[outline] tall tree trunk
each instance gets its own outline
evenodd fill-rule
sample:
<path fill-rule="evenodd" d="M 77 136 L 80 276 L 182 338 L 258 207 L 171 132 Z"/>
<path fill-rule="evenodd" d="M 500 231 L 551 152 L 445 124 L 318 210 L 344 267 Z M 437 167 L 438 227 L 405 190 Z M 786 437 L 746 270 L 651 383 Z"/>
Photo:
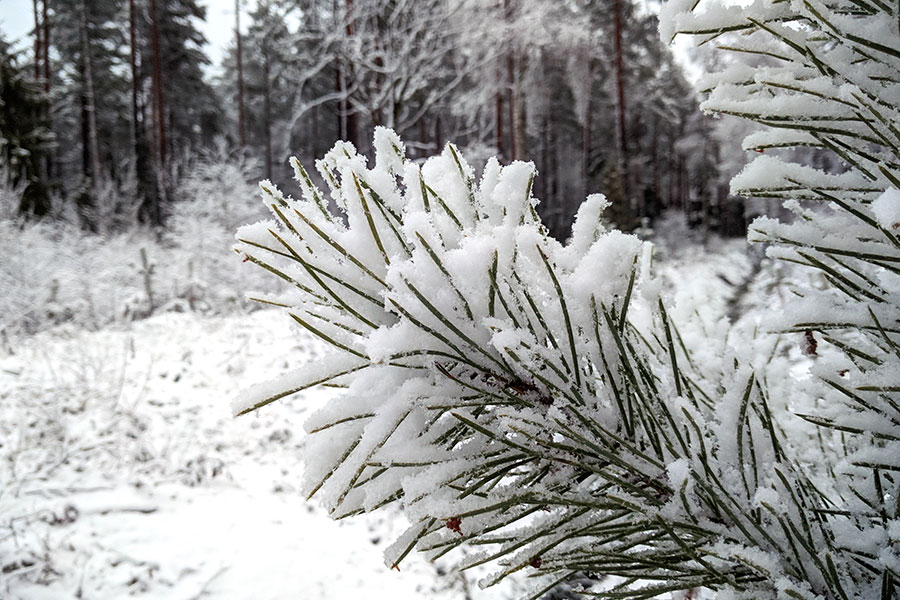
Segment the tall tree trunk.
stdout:
<path fill-rule="evenodd" d="M 435 128 L 434 132 L 435 146 L 435 153 L 440 152 L 442 147 L 442 140 L 441 119 L 440 114 L 437 114 L 435 118 Z"/>
<path fill-rule="evenodd" d="M 616 91 L 617 97 L 617 120 L 619 155 L 619 167 L 625 203 L 626 229 L 631 227 L 630 221 L 633 215 L 630 182 L 628 170 L 628 152 L 626 122 L 626 117 L 624 63 L 622 41 L 622 0 L 613 0 L 614 16 L 615 64 Z"/>
<path fill-rule="evenodd" d="M 651 165 L 653 181 L 652 185 L 653 195 L 653 199 L 655 203 L 654 212 L 660 208 L 662 195 L 660 180 L 661 170 L 659 162 L 659 131 L 661 126 L 658 115 L 652 115 L 651 125 L 653 129 L 651 155 Z"/>
<path fill-rule="evenodd" d="M 244 89 L 243 69 L 242 62 L 242 36 L 240 26 L 240 0 L 235 0 L 235 22 L 236 50 L 238 113 L 239 144 L 241 148 L 246 147 L 245 120 Z"/>
<path fill-rule="evenodd" d="M 140 153 L 139 146 L 142 135 L 141 126 L 139 120 L 139 78 L 137 66 L 136 19 L 136 11 L 135 0 L 129 0 L 129 33 L 130 55 L 130 63 L 132 86 L 132 124 L 133 144 L 136 160 Z"/>
<path fill-rule="evenodd" d="M 506 97 L 508 125 L 509 145 L 510 160 L 516 160 L 516 134 L 515 119 L 514 77 L 513 58 L 511 53 L 511 49 L 507 47 L 504 53 L 506 65 L 506 78 L 504 88 Z M 502 18 L 508 25 L 512 18 L 512 9 L 510 0 L 502 0 Z M 508 46 L 509 40 L 505 40 Z"/>
<path fill-rule="evenodd" d="M 153 112 L 156 134 L 158 168 L 161 172 L 166 160 L 166 136 L 164 102 L 162 86 L 162 80 L 161 55 L 159 35 L 159 17 L 156 0 L 150 0 L 150 8 L 152 59 L 152 68 Z"/>
<path fill-rule="evenodd" d="M 38 4 L 38 0 L 33 0 L 34 32 L 34 76 L 35 82 L 40 82 L 41 74 L 41 63 L 43 55 L 42 50 L 42 26 L 39 17 Z"/>
<path fill-rule="evenodd" d="M 358 149 L 358 116 L 351 106 L 352 103 L 346 85 L 347 80 L 345 76 L 343 80 L 345 95 L 344 109 L 347 111 L 345 119 L 346 131 L 346 140 L 352 142 Z M 351 21 L 351 16 L 353 8 L 353 0 L 345 0 L 346 11 L 345 24 L 345 32 L 348 40 L 353 34 L 353 29 Z"/>
<path fill-rule="evenodd" d="M 50 29 L 48 5 L 48 0 L 42 0 L 42 28 L 43 32 L 42 39 L 42 49 L 43 55 L 42 59 L 44 71 L 43 78 L 43 84 L 48 110 L 50 112 L 51 72 L 51 68 L 49 50 L 51 37 L 50 36 Z M 48 150 L 45 157 L 45 174 L 48 180 L 52 179 L 54 172 L 54 159 L 52 150 Z M 52 114 L 48 114 L 48 121 L 52 121 Z"/>
<path fill-rule="evenodd" d="M 158 202 L 158 197 L 154 189 L 154 179 L 150 162 L 150 150 L 146 136 L 146 123 L 143 106 L 140 97 L 140 83 L 142 79 L 138 64 L 139 49 L 137 39 L 138 16 L 135 0 L 129 0 L 129 25 L 130 65 L 132 85 L 132 124 L 133 148 L 140 206 L 139 214 L 142 221 L 156 223 L 159 211 Z"/>
<path fill-rule="evenodd" d="M 588 104 L 582 128 L 582 192 L 578 197 L 579 199 L 586 198 L 589 192 L 590 168 L 590 155 L 592 144 L 592 113 L 590 109 L 590 103 L 588 98 Z"/>
<path fill-rule="evenodd" d="M 155 147 L 154 151 L 155 157 L 154 165 L 155 183 L 155 192 L 151 222 L 156 225 L 163 225 L 163 208 L 165 204 L 167 185 L 165 173 L 167 144 L 166 140 L 165 109 L 162 76 L 162 61 L 159 32 L 159 14 L 156 0 L 150 0 L 151 47 L 152 77 L 152 113 L 154 124 Z"/>
<path fill-rule="evenodd" d="M 498 89 L 495 95 L 495 145 L 497 150 L 498 156 L 502 158 L 503 152 L 503 103 L 502 80 L 502 76 L 498 68 Z"/>
<path fill-rule="evenodd" d="M 40 85 L 42 74 L 41 65 L 46 54 L 43 49 L 47 42 L 44 36 L 44 25 L 39 18 L 38 4 L 38 0 L 33 0 L 34 32 L 34 77 L 36 85 Z M 45 174 L 48 179 L 50 174 L 50 160 L 48 151 L 44 161 Z M 44 179 L 41 175 L 41 166 L 39 161 L 34 161 L 35 176 L 40 179 Z M 48 102 L 50 98 L 45 98 Z"/>
<path fill-rule="evenodd" d="M 41 1 L 41 11 L 43 15 L 41 22 L 43 33 L 42 40 L 43 44 L 44 82 L 44 93 L 47 103 L 46 105 L 48 110 L 47 121 L 52 123 L 52 110 L 50 104 L 50 17 L 47 8 L 47 0 Z M 52 180 L 54 171 L 53 162 L 53 150 L 48 150 L 44 158 L 45 172 L 48 181 Z"/>
<path fill-rule="evenodd" d="M 339 93 L 337 123 L 338 138 L 342 140 L 347 140 L 347 128 L 346 117 L 347 113 L 346 102 L 346 90 L 341 60 L 338 58 L 335 74 L 335 88 Z"/>
<path fill-rule="evenodd" d="M 425 116 L 419 119 L 418 126 L 419 134 L 419 138 L 422 150 L 420 151 L 424 154 L 427 154 L 427 149 L 428 147 L 426 131 Z"/>
<path fill-rule="evenodd" d="M 511 79 L 512 89 L 512 109 L 513 160 L 525 160 L 527 152 L 527 126 L 525 96 L 523 84 L 523 58 L 519 52 L 515 52 L 510 59 L 513 70 Z"/>
<path fill-rule="evenodd" d="M 511 54 L 508 52 L 506 57 L 507 67 L 506 95 L 508 108 L 507 112 L 509 127 L 510 160 L 516 160 L 517 141 L 516 136 L 517 131 L 516 124 L 516 103 L 514 89 L 514 72 Z"/>
<path fill-rule="evenodd" d="M 271 114 L 271 97 L 270 65 L 268 53 L 264 50 L 263 57 L 264 79 L 265 77 L 264 90 L 264 128 L 265 150 L 265 175 L 267 179 L 271 179 L 272 175 L 272 153 L 271 130 L 272 125 Z"/>
<path fill-rule="evenodd" d="M 82 116 L 86 121 L 86 128 L 82 130 L 87 134 L 86 144 L 87 150 L 86 157 L 90 165 L 84 165 L 84 171 L 91 178 L 91 187 L 96 189 L 101 173 L 96 117 L 96 110 L 92 62 L 86 5 L 82 0 L 81 7 L 81 47 L 82 53 L 83 87 L 82 93 L 84 100 Z"/>
<path fill-rule="evenodd" d="M 42 38 L 43 46 L 44 88 L 45 93 L 49 95 L 50 91 L 51 73 L 49 52 L 50 42 L 50 28 L 48 12 L 48 0 L 42 0 L 42 22 L 43 34 Z"/>

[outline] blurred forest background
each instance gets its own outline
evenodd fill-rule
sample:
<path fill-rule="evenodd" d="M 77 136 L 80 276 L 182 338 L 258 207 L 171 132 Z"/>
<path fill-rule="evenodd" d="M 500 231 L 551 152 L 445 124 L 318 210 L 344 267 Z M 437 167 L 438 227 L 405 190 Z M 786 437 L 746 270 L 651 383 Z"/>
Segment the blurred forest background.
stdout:
<path fill-rule="evenodd" d="M 199 0 L 32 0 L 35 26 L 28 46 L 14 52 L 8 40 L 0 42 L 2 73 L 0 144 L 9 184 L 23 186 L 18 213 L 35 217 L 74 215 L 83 229 L 93 232 L 115 231 L 139 225 L 168 228 L 190 190 L 182 185 L 212 153 L 220 160 L 240 161 L 249 178 L 269 178 L 281 186 L 291 177 L 287 157 L 316 158 L 342 138 L 367 152 L 373 125 L 393 127 L 418 157 L 433 154 L 451 139 L 469 156 L 534 161 L 540 173 L 535 189 L 547 225 L 556 236 L 565 238 L 572 214 L 587 193 L 602 191 L 614 202 L 609 218 L 626 231 L 651 223 L 665 207 L 682 210 L 691 226 L 735 236 L 744 233 L 743 205 L 728 195 L 729 163 L 726 153 L 740 153 L 728 128 L 698 113 L 696 96 L 668 48 L 658 40 L 655 4 L 628 0 L 547 2 L 538 0 L 264 0 L 234 7 L 233 40 L 221 65 L 212 65 L 199 25 L 208 10 Z"/>
<path fill-rule="evenodd" d="M 308 166 L 341 138 L 370 155 L 372 127 L 383 125 L 398 131 L 413 158 L 425 158 L 453 140 L 477 169 L 489 157 L 533 161 L 539 172 L 534 188 L 542 218 L 554 236 L 566 239 L 574 212 L 588 193 L 602 192 L 612 202 L 604 217 L 619 228 L 651 236 L 660 214 L 687 227 L 693 240 L 704 245 L 710 235 L 743 236 L 750 215 L 741 199 L 729 195 L 728 181 L 747 160 L 739 142 L 748 126 L 734 117 L 714 119 L 698 111 L 699 97 L 669 47 L 659 41 L 654 0 L 564 0 L 230 0 L 205 5 L 199 0 L 18 0 L 2 6 L 33 27 L 16 40 L 0 38 L 0 251 L 7 258 L 0 270 L 0 341 L 67 321 L 96 330 L 112 322 L 145 317 L 161 309 L 224 312 L 244 307 L 243 290 L 272 288 L 264 274 L 241 268 L 229 251 L 236 226 L 265 218 L 255 184 L 265 177 L 286 190 L 293 189 L 288 158 L 295 154 Z M 698 72 L 713 65 L 711 55 L 695 51 L 689 61 Z M 203 31 L 219 37 L 218 46 L 207 43 Z M 206 26 L 207 11 L 222 25 Z"/>

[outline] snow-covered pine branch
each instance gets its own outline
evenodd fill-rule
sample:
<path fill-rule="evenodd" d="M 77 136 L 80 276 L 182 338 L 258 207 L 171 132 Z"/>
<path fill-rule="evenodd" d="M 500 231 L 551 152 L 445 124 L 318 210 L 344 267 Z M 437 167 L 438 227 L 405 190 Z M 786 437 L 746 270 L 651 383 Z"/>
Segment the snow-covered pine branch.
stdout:
<path fill-rule="evenodd" d="M 783 451 L 763 384 L 740 356 L 724 357 L 721 380 L 704 380 L 696 370 L 651 280 L 641 276 L 648 251 L 637 238 L 602 227 L 603 196 L 592 196 L 580 207 L 571 239 L 565 246 L 549 237 L 537 217 L 531 192 L 534 170 L 531 164 L 488 162 L 479 181 L 453 144 L 421 166 L 406 159 L 402 141 L 388 129 L 377 129 L 374 167 L 349 144 L 340 142 L 316 165 L 342 215 L 330 214 L 326 198 L 299 163 L 294 162 L 303 198 L 291 200 L 266 181 L 260 187 L 275 219 L 240 229 L 237 252 L 290 284 L 291 293 L 259 300 L 284 307 L 295 322 L 331 345 L 335 353 L 277 381 L 250 389 L 233 404 L 236 415 L 321 383 L 346 387 L 346 392 L 310 418 L 305 492 L 318 497 L 336 519 L 400 502 L 412 526 L 387 552 L 387 565 L 395 566 L 415 548 L 436 559 L 466 544 L 481 550 L 464 558 L 462 567 L 492 563 L 495 573 L 481 583 L 487 586 L 520 569 L 536 579 L 532 599 L 579 573 L 618 576 L 610 597 L 637 598 L 704 586 L 774 598 L 778 589 L 802 595 L 835 581 L 832 559 L 822 563 L 812 549 L 827 547 L 829 531 L 807 511 L 821 502 L 814 487 Z"/>
<path fill-rule="evenodd" d="M 796 297 L 788 314 L 770 316 L 769 328 L 805 336 L 808 353 L 815 355 L 812 379 L 791 404 L 800 416 L 820 428 L 814 448 L 796 448 L 796 455 L 806 455 L 804 469 L 817 475 L 817 487 L 823 508 L 807 510 L 806 521 L 818 521 L 827 533 L 824 546 L 814 547 L 821 560 L 834 562 L 832 580 L 810 582 L 812 590 L 826 598 L 896 598 L 900 591 L 900 396 L 900 122 L 900 36 L 896 5 L 875 0 L 770 2 L 759 0 L 746 9 L 715 7 L 697 11 L 695 2 L 669 1 L 661 16 L 661 33 L 668 39 L 678 33 L 698 35 L 740 58 L 728 68 L 708 76 L 702 85 L 710 91 L 704 110 L 737 115 L 768 127 L 745 140 L 744 147 L 762 153 L 732 181 L 732 192 L 746 196 L 783 199 L 793 217 L 787 222 L 761 217 L 751 227 L 750 239 L 770 243 L 769 256 L 809 268 L 821 282 L 795 290 Z M 812 147 L 840 162 L 839 172 L 827 172 L 799 163 L 799 153 L 786 153 L 778 149 Z"/>

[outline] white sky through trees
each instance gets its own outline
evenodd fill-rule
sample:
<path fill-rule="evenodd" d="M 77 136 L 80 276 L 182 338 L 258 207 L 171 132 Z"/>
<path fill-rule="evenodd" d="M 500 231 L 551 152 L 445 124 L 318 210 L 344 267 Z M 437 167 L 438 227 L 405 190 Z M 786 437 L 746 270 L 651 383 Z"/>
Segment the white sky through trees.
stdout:
<path fill-rule="evenodd" d="M 219 67 L 224 53 L 233 37 L 234 21 L 234 4 L 232 0 L 207 0 L 200 3 L 207 8 L 206 21 L 198 23 L 198 27 L 207 39 L 207 44 L 204 49 L 210 58 L 215 69 Z M 33 42 L 30 37 L 34 24 L 32 0 L 0 0 L 0 31 L 18 48 L 30 47 Z M 242 0 L 243 10 L 242 29 L 245 29 L 249 19 L 246 15 L 251 12 L 257 0 Z"/>

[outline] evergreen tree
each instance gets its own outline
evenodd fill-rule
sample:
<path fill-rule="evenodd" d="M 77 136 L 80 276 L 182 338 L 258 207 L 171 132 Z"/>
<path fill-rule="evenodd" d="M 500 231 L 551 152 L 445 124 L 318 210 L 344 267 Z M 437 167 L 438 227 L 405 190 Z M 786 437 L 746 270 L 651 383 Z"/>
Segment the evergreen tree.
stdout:
<path fill-rule="evenodd" d="M 64 145 L 78 153 L 63 154 L 62 158 L 66 169 L 63 174 L 71 178 L 75 165 L 91 186 L 99 178 L 118 167 L 123 149 L 129 147 L 130 127 L 127 94 L 131 89 L 123 67 L 127 62 L 125 55 L 127 44 L 120 24 L 122 17 L 127 15 L 121 1 L 110 2 L 93 0 L 50 0 L 54 37 L 52 42 L 60 58 L 63 82 L 58 94 L 65 100 L 54 127 L 63 132 L 80 131 L 80 139 L 77 143 Z"/>
<path fill-rule="evenodd" d="M 197 28 L 197 21 L 205 20 L 206 10 L 197 0 L 157 0 L 161 69 L 161 91 L 165 99 L 163 119 L 166 127 L 166 153 L 171 156 L 186 149 L 208 146 L 221 128 L 218 118 L 218 107 L 213 89 L 204 78 L 203 68 L 210 62 L 203 50 L 206 39 Z M 148 57 L 151 49 L 147 47 L 144 51 Z"/>
<path fill-rule="evenodd" d="M 291 92 L 290 73 L 295 68 L 293 37 L 286 24 L 289 9 L 281 3 L 270 0 L 262 0 L 250 15 L 251 22 L 244 43 L 245 57 L 243 68 L 247 99 L 246 105 L 251 134 L 249 142 L 260 149 L 264 159 L 265 177 L 272 179 L 273 152 L 277 152 L 280 158 L 290 140 L 290 129 L 286 123 L 293 99 Z M 280 132 L 287 133 L 276 140 L 272 138 Z"/>
<path fill-rule="evenodd" d="M 293 162 L 303 198 L 294 201 L 263 181 L 263 197 L 275 220 L 241 229 L 237 251 L 290 284 L 293 295 L 259 299 L 287 310 L 294 321 L 333 347 L 333 355 L 244 393 L 234 405 L 240 415 L 317 384 L 344 387 L 345 393 L 311 417 L 305 492 L 319 497 L 335 519 L 401 502 L 412 526 L 386 553 L 387 564 L 394 567 L 415 548 L 436 559 L 469 543 L 482 551 L 460 557 L 462 566 L 496 565 L 485 586 L 521 570 L 536 580 L 530 599 L 587 572 L 587 597 L 642 598 L 705 587 L 729 599 L 895 598 L 900 588 L 900 537 L 897 530 L 900 459 L 900 240 L 900 115 L 895 100 L 900 73 L 900 38 L 893 9 L 877 2 L 836 0 L 755 5 L 752 11 L 715 7 L 694 15 L 694 0 L 673 0 L 661 21 L 663 34 L 694 33 L 706 41 L 730 30 L 743 32 L 729 49 L 773 58 L 773 66 L 736 65 L 712 77 L 706 108 L 755 120 L 769 128 L 744 142 L 765 153 L 734 179 L 733 189 L 745 195 L 784 198 L 797 217 L 788 225 L 764 218 L 753 225 L 752 238 L 775 243 L 774 256 L 815 269 L 830 285 L 825 289 L 797 288 L 797 313 L 784 319 L 772 314 L 769 326 L 801 334 L 814 378 L 795 384 L 791 403 L 771 393 L 767 360 L 751 344 L 725 349 L 721 365 L 696 364 L 652 283 L 646 283 L 642 242 L 599 224 L 606 200 L 593 195 L 582 205 L 566 246 L 546 235 L 532 196 L 534 166 L 488 160 L 479 183 L 453 144 L 422 165 L 409 160 L 397 135 L 376 129 L 374 166 L 342 142 L 316 164 L 343 216 L 334 216 L 301 164 Z M 828 148 L 845 162 L 846 171 L 835 175 L 765 154 L 794 145 Z"/>
<path fill-rule="evenodd" d="M 41 162 L 52 146 L 52 137 L 47 119 L 47 104 L 37 84 L 29 79 L 25 68 L 18 63 L 17 57 L 6 40 L 0 37 L 0 155 L 4 167 L 0 172 L 0 177 L 6 178 L 5 184 L 24 187 L 20 206 L 12 208 L 22 214 L 41 216 L 49 212 L 50 206 L 47 188 L 41 180 Z"/>

